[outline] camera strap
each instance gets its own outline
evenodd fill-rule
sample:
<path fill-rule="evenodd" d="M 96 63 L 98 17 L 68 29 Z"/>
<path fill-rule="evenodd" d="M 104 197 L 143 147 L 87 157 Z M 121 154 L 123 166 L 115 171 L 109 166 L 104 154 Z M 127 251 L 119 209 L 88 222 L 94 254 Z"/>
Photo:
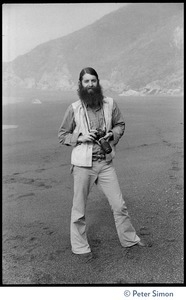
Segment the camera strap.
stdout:
<path fill-rule="evenodd" d="M 84 112 L 86 122 L 89 133 L 91 131 L 89 118 L 88 115 L 87 110 L 84 103 L 82 101 L 82 104 Z"/>

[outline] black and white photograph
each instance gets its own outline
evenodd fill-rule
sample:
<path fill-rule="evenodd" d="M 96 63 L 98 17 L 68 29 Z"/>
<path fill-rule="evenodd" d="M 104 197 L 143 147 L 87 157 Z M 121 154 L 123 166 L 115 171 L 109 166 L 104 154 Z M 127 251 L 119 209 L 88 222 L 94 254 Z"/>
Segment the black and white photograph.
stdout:
<path fill-rule="evenodd" d="M 2 286 L 23 287 L 122 287 L 122 294 L 114 299 L 150 298 L 176 298 L 167 286 L 184 286 L 184 199 L 183 149 L 184 129 L 184 90 L 183 86 L 184 72 L 183 39 L 184 3 L 112 3 L 3 3 L 2 8 L 2 58 L 3 62 L 2 97 Z"/>

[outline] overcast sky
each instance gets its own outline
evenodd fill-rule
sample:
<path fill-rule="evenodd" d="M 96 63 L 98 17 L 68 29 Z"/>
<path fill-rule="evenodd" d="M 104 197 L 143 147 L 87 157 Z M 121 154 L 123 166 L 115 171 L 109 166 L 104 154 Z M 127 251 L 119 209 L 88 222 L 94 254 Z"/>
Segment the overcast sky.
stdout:
<path fill-rule="evenodd" d="M 56 4 L 46 3 L 40 4 L 3 4 L 3 61 L 11 61 L 19 55 L 22 55 L 28 52 L 38 45 L 45 42 L 68 34 L 86 26 L 101 18 L 102 16 L 111 12 L 127 4 L 125 3 L 68 3 L 64 4 L 58 3 Z"/>

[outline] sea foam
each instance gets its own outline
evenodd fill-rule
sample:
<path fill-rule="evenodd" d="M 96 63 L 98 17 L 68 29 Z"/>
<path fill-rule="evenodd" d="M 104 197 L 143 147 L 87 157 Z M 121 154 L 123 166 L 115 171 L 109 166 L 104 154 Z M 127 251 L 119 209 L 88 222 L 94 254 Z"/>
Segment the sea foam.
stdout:
<path fill-rule="evenodd" d="M 18 125 L 1 125 L 3 126 L 3 130 L 8 129 L 13 129 L 18 128 Z"/>

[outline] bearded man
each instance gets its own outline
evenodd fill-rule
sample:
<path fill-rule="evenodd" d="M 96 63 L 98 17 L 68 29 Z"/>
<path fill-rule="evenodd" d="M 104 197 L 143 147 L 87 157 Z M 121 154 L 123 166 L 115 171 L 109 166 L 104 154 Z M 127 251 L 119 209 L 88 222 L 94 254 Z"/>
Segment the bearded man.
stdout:
<path fill-rule="evenodd" d="M 71 155 L 72 172 L 74 177 L 74 189 L 73 204 L 71 214 L 70 236 L 71 240 L 72 253 L 88 258 L 92 258 L 92 252 L 88 240 L 86 230 L 85 214 L 88 195 L 94 183 L 100 186 L 108 200 L 112 210 L 119 240 L 122 246 L 126 248 L 136 245 L 146 246 L 140 239 L 131 223 L 127 208 L 121 192 L 113 163 L 113 159 L 115 155 L 115 147 L 125 130 L 125 122 L 116 102 L 112 98 L 103 96 L 97 72 L 92 67 L 87 67 L 80 72 L 79 79 L 79 87 L 78 92 L 79 100 L 71 104 L 67 109 L 58 133 L 59 141 L 62 144 L 73 147 Z"/>

